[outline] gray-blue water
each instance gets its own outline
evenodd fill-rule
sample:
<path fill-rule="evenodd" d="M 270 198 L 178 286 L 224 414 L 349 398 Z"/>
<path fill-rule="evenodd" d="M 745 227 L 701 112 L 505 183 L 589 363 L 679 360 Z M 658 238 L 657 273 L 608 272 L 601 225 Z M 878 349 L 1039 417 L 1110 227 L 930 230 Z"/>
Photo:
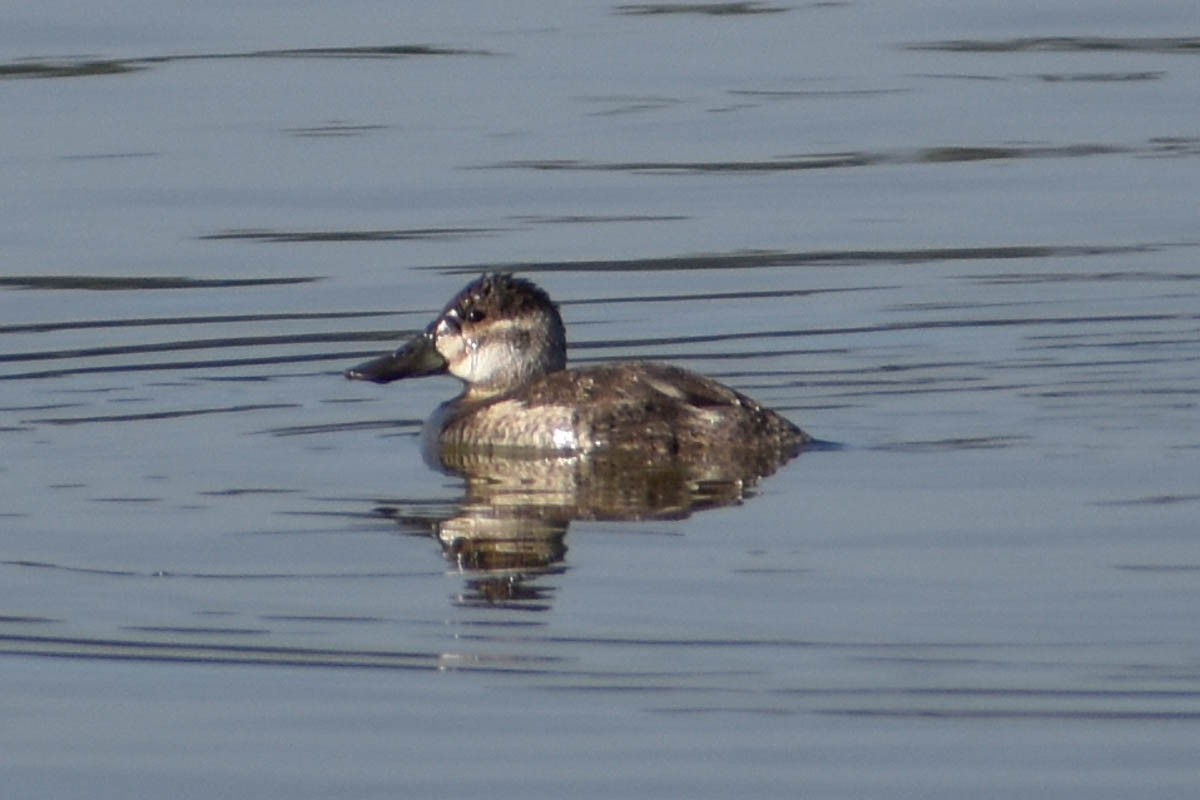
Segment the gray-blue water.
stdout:
<path fill-rule="evenodd" d="M 1200 302 L 1200 20 L 1193 2 L 579 4 L 256 3 L 34 3 L 4 11 L 0 42 L 0 774 L 11 797 L 456 797 L 482 792 L 533 797 L 1192 797 L 1200 777 Z M 731 505 L 644 522 L 576 520 L 541 567 L 477 570 L 439 543 L 432 526 L 462 510 L 464 481 L 429 469 L 419 454 L 419 421 L 458 388 L 444 377 L 380 387 L 344 382 L 340 370 L 418 330 L 468 278 L 484 268 L 516 269 L 561 301 L 576 363 L 621 357 L 667 360 L 720 378 L 843 448 L 805 453 Z"/>

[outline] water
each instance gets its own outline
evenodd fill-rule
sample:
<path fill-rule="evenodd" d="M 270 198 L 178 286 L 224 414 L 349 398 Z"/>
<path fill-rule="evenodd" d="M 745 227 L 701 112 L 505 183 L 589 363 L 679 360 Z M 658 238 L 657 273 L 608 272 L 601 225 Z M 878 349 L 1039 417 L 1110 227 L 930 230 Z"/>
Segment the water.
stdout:
<path fill-rule="evenodd" d="M 734 4 L 725 15 L 677 6 L 444 5 L 435 10 L 357 3 L 289 10 L 263 4 L 165 10 L 126 2 L 84 18 L 70 5 L 39 4 L 11 14 L 0 34 L 4 207 L 0 222 L 0 635 L 5 783 L 18 795 L 209 796 L 233 792 L 271 797 L 519 791 L 531 796 L 924 796 L 1185 797 L 1195 792 L 1200 704 L 1197 376 L 1197 32 L 1190 2 L 1141 4 L 918 4 L 897 13 L 866 4 Z M 418 454 L 419 421 L 457 388 L 444 378 L 378 388 L 344 382 L 340 370 L 417 330 L 469 277 L 484 268 L 518 269 L 561 301 L 576 363 L 627 357 L 664 359 L 721 378 L 842 448 L 807 452 L 731 505 L 639 521 L 575 519 L 537 565 L 481 572 L 433 537 L 433 524 L 461 513 L 464 481 L 429 469 Z"/>

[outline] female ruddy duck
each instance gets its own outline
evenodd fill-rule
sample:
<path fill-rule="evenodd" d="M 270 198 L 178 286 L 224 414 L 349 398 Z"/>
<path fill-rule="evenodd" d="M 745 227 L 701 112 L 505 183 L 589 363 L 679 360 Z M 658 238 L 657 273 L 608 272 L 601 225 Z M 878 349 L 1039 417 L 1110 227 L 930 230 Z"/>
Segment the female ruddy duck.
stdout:
<path fill-rule="evenodd" d="M 626 453 L 652 461 L 667 459 L 707 460 L 749 450 L 782 461 L 796 454 L 812 438 L 787 420 L 727 386 L 692 372 L 665 364 L 632 362 L 566 369 L 566 331 L 557 308 L 544 291 L 529 281 L 491 272 L 468 284 L 427 328 L 396 351 L 346 370 L 346 378 L 380 382 L 449 372 L 466 383 L 463 394 L 439 407 L 426 425 L 426 441 L 442 449 L 525 450 L 565 453 Z"/>

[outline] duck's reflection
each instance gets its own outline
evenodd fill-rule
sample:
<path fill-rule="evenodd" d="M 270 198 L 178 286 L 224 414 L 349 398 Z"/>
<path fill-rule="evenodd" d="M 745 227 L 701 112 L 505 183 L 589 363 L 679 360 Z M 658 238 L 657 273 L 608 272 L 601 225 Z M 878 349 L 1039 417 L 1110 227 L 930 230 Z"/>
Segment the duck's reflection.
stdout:
<path fill-rule="evenodd" d="M 565 538 L 572 520 L 630 521 L 683 519 L 697 511 L 740 503 L 759 481 L 794 456 L 795 452 L 757 452 L 749 448 L 702 461 L 651 461 L 629 454 L 597 455 L 532 455 L 513 452 L 445 449 L 425 455 L 444 470 L 466 480 L 465 498 L 449 516 L 421 519 L 431 523 L 444 553 L 467 577 L 465 591 L 457 599 L 463 605 L 500 606 L 538 610 L 549 608 L 554 588 L 543 583 L 546 575 L 562 573 L 567 549 Z"/>

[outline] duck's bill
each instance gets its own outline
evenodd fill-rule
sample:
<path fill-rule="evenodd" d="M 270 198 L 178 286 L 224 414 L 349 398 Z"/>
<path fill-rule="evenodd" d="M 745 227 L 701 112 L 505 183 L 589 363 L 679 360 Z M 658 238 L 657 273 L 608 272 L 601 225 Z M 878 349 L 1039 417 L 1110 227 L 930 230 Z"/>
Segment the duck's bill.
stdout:
<path fill-rule="evenodd" d="M 427 331 L 415 337 L 394 352 L 365 362 L 346 370 L 345 375 L 348 379 L 371 381 L 377 383 L 385 383 L 405 378 L 441 374 L 447 371 L 447 362 L 436 349 L 432 335 Z"/>

